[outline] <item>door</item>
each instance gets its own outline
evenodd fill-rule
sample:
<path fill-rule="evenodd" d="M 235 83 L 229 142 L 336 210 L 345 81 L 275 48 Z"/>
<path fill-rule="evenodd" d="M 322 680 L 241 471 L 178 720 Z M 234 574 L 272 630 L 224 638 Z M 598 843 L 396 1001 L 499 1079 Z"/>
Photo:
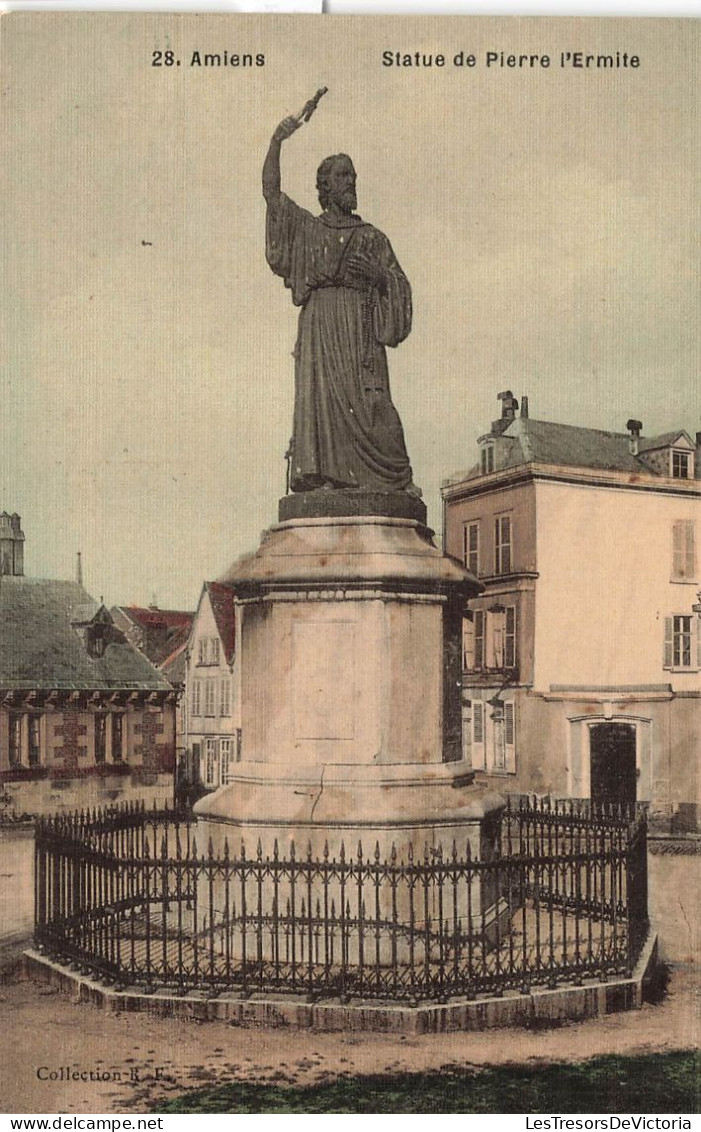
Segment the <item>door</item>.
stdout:
<path fill-rule="evenodd" d="M 590 793 L 592 802 L 597 804 L 616 805 L 633 808 L 636 801 L 636 730 L 634 725 L 621 723 L 603 723 L 590 726 Z"/>

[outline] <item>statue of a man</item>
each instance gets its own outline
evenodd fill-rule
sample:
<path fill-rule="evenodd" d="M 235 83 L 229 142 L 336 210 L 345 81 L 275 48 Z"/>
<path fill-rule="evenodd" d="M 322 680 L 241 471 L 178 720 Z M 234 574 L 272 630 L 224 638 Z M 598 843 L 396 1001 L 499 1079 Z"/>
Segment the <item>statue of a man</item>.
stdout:
<path fill-rule="evenodd" d="M 286 118 L 274 132 L 263 169 L 263 192 L 267 205 L 266 259 L 269 265 L 291 291 L 293 303 L 301 308 L 295 355 L 295 401 L 290 484 L 293 491 L 348 487 L 421 494 L 414 486 L 400 418 L 391 400 L 385 347 L 402 343 L 411 329 L 411 289 L 386 237 L 356 214 L 356 174 L 350 158 L 342 153 L 325 159 L 317 171 L 317 190 L 322 211 L 318 217 L 298 206 L 281 191 L 280 145 L 301 126 L 304 116 Z"/>

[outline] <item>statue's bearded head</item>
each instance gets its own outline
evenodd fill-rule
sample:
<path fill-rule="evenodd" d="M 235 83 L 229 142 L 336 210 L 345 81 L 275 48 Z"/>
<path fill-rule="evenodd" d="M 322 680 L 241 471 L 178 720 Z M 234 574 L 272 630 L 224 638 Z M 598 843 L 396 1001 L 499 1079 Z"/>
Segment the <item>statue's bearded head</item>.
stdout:
<path fill-rule="evenodd" d="M 350 214 L 357 208 L 356 185 L 356 174 L 350 157 L 345 154 L 336 154 L 324 159 L 318 169 L 316 182 L 320 205 L 325 210 L 334 204 L 340 211 Z"/>

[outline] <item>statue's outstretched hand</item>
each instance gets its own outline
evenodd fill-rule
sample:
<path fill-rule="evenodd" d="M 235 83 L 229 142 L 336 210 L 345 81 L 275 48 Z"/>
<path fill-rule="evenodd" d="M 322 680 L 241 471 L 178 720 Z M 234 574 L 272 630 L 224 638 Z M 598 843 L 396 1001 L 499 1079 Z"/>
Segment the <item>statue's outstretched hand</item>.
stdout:
<path fill-rule="evenodd" d="M 291 116 L 288 116 L 278 125 L 273 135 L 276 140 L 283 141 L 287 139 L 303 125 L 303 119 Z"/>

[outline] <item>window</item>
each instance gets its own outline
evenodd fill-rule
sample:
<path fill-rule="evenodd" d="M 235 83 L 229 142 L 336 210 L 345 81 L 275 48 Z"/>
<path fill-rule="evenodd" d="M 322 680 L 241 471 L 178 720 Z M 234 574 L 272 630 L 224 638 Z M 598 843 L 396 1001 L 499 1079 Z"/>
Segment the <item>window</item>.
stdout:
<path fill-rule="evenodd" d="M 507 606 L 505 612 L 504 631 L 503 664 L 506 669 L 511 669 L 516 667 L 516 658 L 517 654 L 516 645 L 516 610 L 515 606 Z"/>
<path fill-rule="evenodd" d="M 494 704 L 491 717 L 492 729 L 492 769 L 499 770 L 504 770 L 506 766 L 504 706 L 502 703 Z"/>
<path fill-rule="evenodd" d="M 672 580 L 681 581 L 694 581 L 696 571 L 695 556 L 695 525 L 693 521 L 681 520 L 673 523 L 673 553 Z"/>
<path fill-rule="evenodd" d="M 39 766 L 41 759 L 41 716 L 37 714 L 30 714 L 28 718 L 28 760 L 29 766 Z"/>
<path fill-rule="evenodd" d="M 463 620 L 463 670 L 478 671 L 485 667 L 485 610 L 476 610 L 471 615 L 471 619 L 468 617 Z"/>
<path fill-rule="evenodd" d="M 205 681 L 204 698 L 204 715 L 210 717 L 215 716 L 216 712 L 216 680 L 209 679 Z"/>
<path fill-rule="evenodd" d="M 201 637 L 198 642 L 198 665 L 215 665 L 219 663 L 220 657 L 220 642 L 218 637 Z"/>
<path fill-rule="evenodd" d="M 693 621 L 691 615 L 674 615 L 665 619 L 664 668 L 677 669 L 692 668 L 692 651 Z"/>
<path fill-rule="evenodd" d="M 480 459 L 480 469 L 482 474 L 490 474 L 494 469 L 494 444 L 488 444 L 481 448 Z"/>
<path fill-rule="evenodd" d="M 510 516 L 496 516 L 495 521 L 495 574 L 502 574 L 510 573 L 512 569 L 512 524 Z"/>
<path fill-rule="evenodd" d="M 111 717 L 111 744 L 112 762 L 123 762 L 124 721 L 124 715 L 120 712 L 114 712 Z"/>
<path fill-rule="evenodd" d="M 671 474 L 673 478 L 679 478 L 686 479 L 691 478 L 691 463 L 692 453 L 680 450 L 671 449 Z"/>
<path fill-rule="evenodd" d="M 220 687 L 220 716 L 229 716 L 231 713 L 231 682 L 229 677 L 221 678 Z"/>
<path fill-rule="evenodd" d="M 21 765 L 21 746 L 22 724 L 22 716 L 17 713 L 9 713 L 9 765 L 13 767 Z"/>
<path fill-rule="evenodd" d="M 232 758 L 232 752 L 233 744 L 231 738 L 222 738 L 220 741 L 220 776 L 219 780 L 221 784 L 225 784 L 228 780 L 229 769 Z"/>
<path fill-rule="evenodd" d="M 493 770 L 498 771 L 515 771 L 515 720 L 514 703 L 510 701 L 495 705 L 492 715 L 492 736 Z"/>
<path fill-rule="evenodd" d="M 473 666 L 475 670 L 480 670 L 484 668 L 485 664 L 485 610 L 477 610 L 474 614 L 474 649 Z"/>
<path fill-rule="evenodd" d="M 193 681 L 192 708 L 192 713 L 193 717 L 197 717 L 202 714 L 201 707 L 201 691 L 202 681 L 197 679 Z"/>
<path fill-rule="evenodd" d="M 479 556 L 479 531 L 480 525 L 478 521 L 465 524 L 463 528 L 463 559 L 465 567 L 476 576 L 478 576 L 480 567 Z"/>
<path fill-rule="evenodd" d="M 94 752 L 96 764 L 104 764 L 106 757 L 106 740 L 107 718 L 106 713 L 99 713 L 94 715 Z"/>
<path fill-rule="evenodd" d="M 216 757 L 216 740 L 212 738 L 205 739 L 205 785 L 210 786 L 216 785 L 215 775 L 216 765 L 215 767 Z"/>

